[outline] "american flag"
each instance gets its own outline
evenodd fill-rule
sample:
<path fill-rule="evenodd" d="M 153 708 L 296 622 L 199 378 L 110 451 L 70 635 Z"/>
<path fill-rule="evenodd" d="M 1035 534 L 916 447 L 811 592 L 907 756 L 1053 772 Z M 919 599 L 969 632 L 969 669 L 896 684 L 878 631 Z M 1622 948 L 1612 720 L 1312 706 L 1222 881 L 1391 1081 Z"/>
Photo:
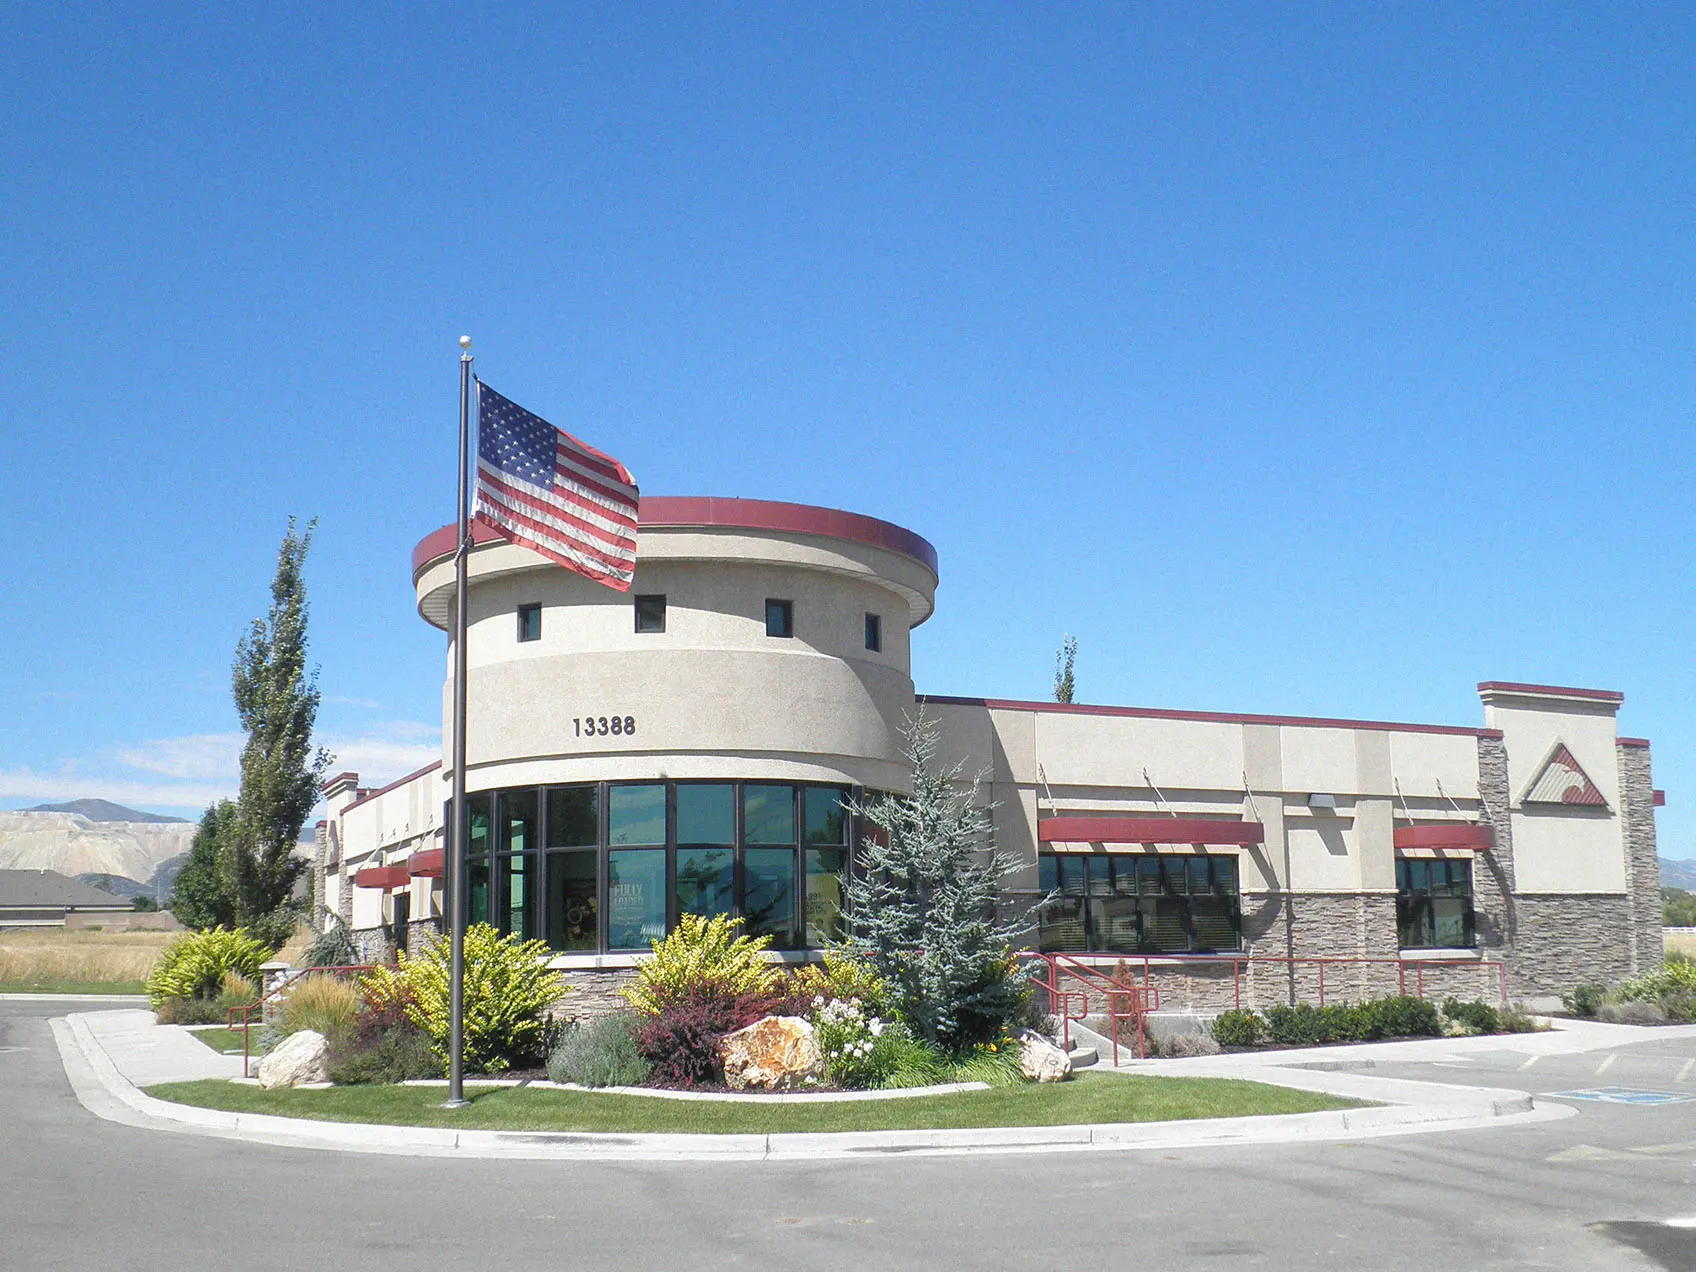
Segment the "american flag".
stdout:
<path fill-rule="evenodd" d="M 509 541 L 532 549 L 572 571 L 621 591 L 629 590 L 635 565 L 638 505 L 638 487 L 622 464 L 545 422 L 479 381 L 476 489 L 476 516 Z"/>

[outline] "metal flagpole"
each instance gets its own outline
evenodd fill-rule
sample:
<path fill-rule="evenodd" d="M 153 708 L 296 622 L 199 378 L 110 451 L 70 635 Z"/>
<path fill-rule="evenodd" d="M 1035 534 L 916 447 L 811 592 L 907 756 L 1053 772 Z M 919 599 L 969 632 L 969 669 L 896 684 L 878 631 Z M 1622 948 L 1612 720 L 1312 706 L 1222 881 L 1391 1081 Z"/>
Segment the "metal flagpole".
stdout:
<path fill-rule="evenodd" d="M 458 491 L 458 533 L 456 559 L 456 608 L 454 632 L 454 698 L 452 752 L 452 828 L 447 864 L 448 881 L 447 898 L 450 908 L 450 1000 L 448 1094 L 444 1108 L 465 1107 L 463 1092 L 463 965 L 466 907 L 464 894 L 466 817 L 465 794 L 467 670 L 467 581 L 469 546 L 468 478 L 470 425 L 471 337 L 458 338 L 461 346 Z"/>

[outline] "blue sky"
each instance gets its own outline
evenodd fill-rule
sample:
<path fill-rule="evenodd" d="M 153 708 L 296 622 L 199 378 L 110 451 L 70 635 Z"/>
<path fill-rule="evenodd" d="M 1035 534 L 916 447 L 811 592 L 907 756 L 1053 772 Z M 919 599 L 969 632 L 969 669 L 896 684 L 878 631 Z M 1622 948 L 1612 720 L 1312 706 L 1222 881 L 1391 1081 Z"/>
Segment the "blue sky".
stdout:
<path fill-rule="evenodd" d="M 181 812 L 233 787 L 236 743 L 227 669 L 243 624 L 259 612 L 287 516 L 320 519 L 308 570 L 325 740 L 369 779 L 397 777 L 437 747 L 443 642 L 412 610 L 409 548 L 452 515 L 457 335 L 469 331 L 490 384 L 623 459 L 650 494 L 735 494 L 848 507 L 923 532 L 942 557 L 938 615 L 915 636 L 915 681 L 933 693 L 1045 697 L 1060 636 L 1078 635 L 1080 701 L 1477 724 L 1476 681 L 1503 678 L 1624 690 L 1621 732 L 1653 738 L 1664 854 L 1696 857 L 1691 591 L 1696 203 L 1696 17 L 1688 6 L 1082 7 L 641 6 L 183 8 L 20 4 L 0 9 L 0 283 L 9 401 L 0 492 L 14 516 L 0 552 L 0 803 L 91 794 Z"/>

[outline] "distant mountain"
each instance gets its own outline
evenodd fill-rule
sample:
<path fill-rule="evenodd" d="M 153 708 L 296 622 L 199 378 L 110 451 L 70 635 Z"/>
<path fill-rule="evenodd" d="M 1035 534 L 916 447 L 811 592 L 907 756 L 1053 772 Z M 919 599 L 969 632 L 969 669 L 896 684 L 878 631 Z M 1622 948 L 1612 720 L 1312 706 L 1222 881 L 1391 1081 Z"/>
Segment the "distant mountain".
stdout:
<path fill-rule="evenodd" d="M 1696 891 L 1696 860 L 1671 860 L 1660 857 L 1658 861 L 1661 886 L 1678 888 L 1688 891 Z"/>
<path fill-rule="evenodd" d="M 187 819 L 148 813 L 130 809 L 102 799 L 79 799 L 57 804 L 42 804 L 21 811 L 30 812 L 75 814 L 95 823 L 116 822 L 146 824 L 169 823 L 186 823 Z"/>
<path fill-rule="evenodd" d="M 89 874 L 119 876 L 143 885 L 152 884 L 161 865 L 189 851 L 197 827 L 193 822 L 155 817 L 140 821 L 96 820 L 78 811 L 0 811 L 0 869 L 50 870 L 71 877 Z M 130 812 L 103 801 L 75 801 L 77 806 L 95 804 L 124 813 Z"/>
<path fill-rule="evenodd" d="M 80 881 L 107 892 L 122 899 L 129 900 L 139 895 L 153 896 L 150 884 L 140 883 L 123 876 L 100 873 L 85 873 L 75 877 Z"/>

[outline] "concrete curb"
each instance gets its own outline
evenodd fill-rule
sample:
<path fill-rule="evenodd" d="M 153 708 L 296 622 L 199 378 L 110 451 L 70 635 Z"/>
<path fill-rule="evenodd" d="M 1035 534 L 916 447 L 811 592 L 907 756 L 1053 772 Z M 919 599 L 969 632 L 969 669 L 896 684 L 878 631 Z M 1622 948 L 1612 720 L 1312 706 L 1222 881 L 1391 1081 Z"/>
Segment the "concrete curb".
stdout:
<path fill-rule="evenodd" d="M 1271 1084 L 1389 1103 L 1366 1109 L 1174 1122 L 948 1130 L 733 1135 L 512 1132 L 340 1123 L 202 1109 L 154 1099 L 127 1081 L 95 1036 L 82 1012 L 51 1021 L 66 1073 L 80 1102 L 99 1117 L 137 1127 L 284 1146 L 395 1155 L 540 1160 L 743 1160 L 851 1158 L 896 1154 L 929 1155 L 1192 1148 L 1281 1143 L 1306 1143 L 1518 1124 L 1576 1115 L 1567 1105 L 1538 1105 L 1524 1092 L 1390 1080 L 1354 1074 L 1262 1070 L 1254 1076 Z"/>
<path fill-rule="evenodd" d="M 146 995 L 37 992 L 0 992 L 0 1002 L 38 1002 L 47 1001 L 103 1003 L 126 1007 L 147 1004 Z"/>

